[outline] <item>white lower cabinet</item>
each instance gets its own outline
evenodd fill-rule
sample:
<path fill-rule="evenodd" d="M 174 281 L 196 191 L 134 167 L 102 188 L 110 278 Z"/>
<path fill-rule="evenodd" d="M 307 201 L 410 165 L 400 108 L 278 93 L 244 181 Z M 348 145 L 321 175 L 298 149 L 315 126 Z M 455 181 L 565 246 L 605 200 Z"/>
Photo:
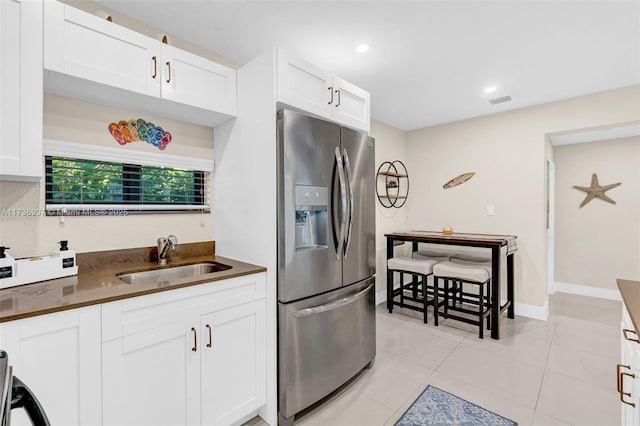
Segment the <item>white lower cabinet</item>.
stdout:
<path fill-rule="evenodd" d="M 0 347 L 8 353 L 10 363 L 13 367 L 13 374 L 22 380 L 34 393 L 44 408 L 52 425 L 101 425 L 101 392 L 100 309 L 99 305 L 0 324 Z M 12 425 L 31 425 L 23 410 L 12 410 Z"/>
<path fill-rule="evenodd" d="M 109 425 L 227 425 L 239 422 L 262 406 L 266 400 L 265 321 L 264 297 L 265 291 L 265 274 L 261 273 L 104 304 L 102 314 L 103 337 L 102 356 L 103 424 Z"/>
<path fill-rule="evenodd" d="M 632 322 L 624 305 L 621 324 L 621 362 L 617 367 L 617 390 L 619 394 L 621 403 L 621 424 L 624 426 L 640 426 L 640 337 L 636 333 Z"/>
<path fill-rule="evenodd" d="M 7 352 L 15 375 L 31 388 L 41 403 L 53 425 L 155 425 L 224 425 L 237 424 L 253 415 L 266 401 L 265 320 L 265 273 L 259 273 L 77 309 L 0 324 L 0 348 Z M 12 425 L 31 425 L 30 421 L 22 410 L 12 410 Z"/>
<path fill-rule="evenodd" d="M 226 425 L 234 422 L 265 403 L 265 361 L 264 306 L 264 299 L 202 316 L 200 322 L 204 345 L 201 349 L 200 395 L 201 425 Z"/>
<path fill-rule="evenodd" d="M 197 388 L 189 378 L 189 373 L 199 365 L 190 350 L 191 333 L 188 328 L 186 318 L 176 318 L 174 322 L 157 326 L 146 331 L 103 343 L 102 348 L 103 361 L 102 366 L 103 408 L 104 425 L 175 425 L 196 424 L 192 420 L 194 399 Z"/>

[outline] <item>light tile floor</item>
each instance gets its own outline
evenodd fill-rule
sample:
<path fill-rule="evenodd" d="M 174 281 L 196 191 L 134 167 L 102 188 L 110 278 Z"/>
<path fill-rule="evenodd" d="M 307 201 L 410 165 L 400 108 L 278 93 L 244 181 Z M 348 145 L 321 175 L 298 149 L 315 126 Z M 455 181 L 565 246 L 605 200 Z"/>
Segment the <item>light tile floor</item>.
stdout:
<path fill-rule="evenodd" d="M 382 305 L 377 307 L 377 356 L 374 368 L 361 372 L 358 376 L 319 405 L 305 412 L 294 424 L 302 426 L 321 426 L 393 425 L 429 383 L 435 386 L 517 422 L 521 425 L 591 425 L 604 426 L 620 424 L 620 405 L 616 388 L 615 367 L 619 359 L 619 328 L 621 302 L 557 293 L 550 297 L 550 316 L 547 322 L 517 316 L 514 321 L 503 317 L 500 340 L 478 339 L 476 327 L 451 320 L 442 320 L 439 327 L 423 324 L 418 313 L 394 308 L 394 314 L 388 314 Z M 257 418 L 247 423 L 252 426 L 265 425 L 262 419 Z"/>

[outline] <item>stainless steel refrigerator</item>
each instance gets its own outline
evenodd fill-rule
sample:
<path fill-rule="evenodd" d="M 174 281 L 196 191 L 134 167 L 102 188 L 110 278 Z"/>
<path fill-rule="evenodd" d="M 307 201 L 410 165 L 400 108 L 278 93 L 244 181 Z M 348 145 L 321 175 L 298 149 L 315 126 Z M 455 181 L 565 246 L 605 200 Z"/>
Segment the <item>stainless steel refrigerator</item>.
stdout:
<path fill-rule="evenodd" d="M 277 120 L 278 138 L 278 396 L 279 425 L 292 424 L 295 415 L 337 389 L 365 367 L 372 365 L 375 355 L 375 184 L 374 139 L 363 133 L 286 109 L 279 111 Z"/>

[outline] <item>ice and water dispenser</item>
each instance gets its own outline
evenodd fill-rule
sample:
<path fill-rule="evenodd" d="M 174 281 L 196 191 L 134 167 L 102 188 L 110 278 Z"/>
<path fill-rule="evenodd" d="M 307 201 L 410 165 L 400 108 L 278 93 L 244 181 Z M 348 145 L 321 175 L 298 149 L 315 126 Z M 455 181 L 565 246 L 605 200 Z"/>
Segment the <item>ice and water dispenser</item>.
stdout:
<path fill-rule="evenodd" d="M 320 248 L 327 248 L 327 211 L 328 205 L 327 188 L 320 186 L 308 186 L 296 185 L 295 190 L 295 235 L 296 251 Z"/>

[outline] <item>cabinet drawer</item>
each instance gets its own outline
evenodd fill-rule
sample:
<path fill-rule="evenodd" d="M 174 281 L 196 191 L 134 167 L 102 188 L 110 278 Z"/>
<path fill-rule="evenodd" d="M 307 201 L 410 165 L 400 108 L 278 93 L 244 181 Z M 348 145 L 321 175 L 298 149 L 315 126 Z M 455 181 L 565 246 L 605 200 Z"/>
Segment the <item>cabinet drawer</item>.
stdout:
<path fill-rule="evenodd" d="M 135 297 L 102 305 L 102 338 L 103 342 L 151 329 L 163 324 L 170 324 L 176 317 L 191 312 L 211 312 L 264 298 L 265 294 L 265 274 L 261 273 L 217 281 L 209 283 L 143 296 Z"/>

